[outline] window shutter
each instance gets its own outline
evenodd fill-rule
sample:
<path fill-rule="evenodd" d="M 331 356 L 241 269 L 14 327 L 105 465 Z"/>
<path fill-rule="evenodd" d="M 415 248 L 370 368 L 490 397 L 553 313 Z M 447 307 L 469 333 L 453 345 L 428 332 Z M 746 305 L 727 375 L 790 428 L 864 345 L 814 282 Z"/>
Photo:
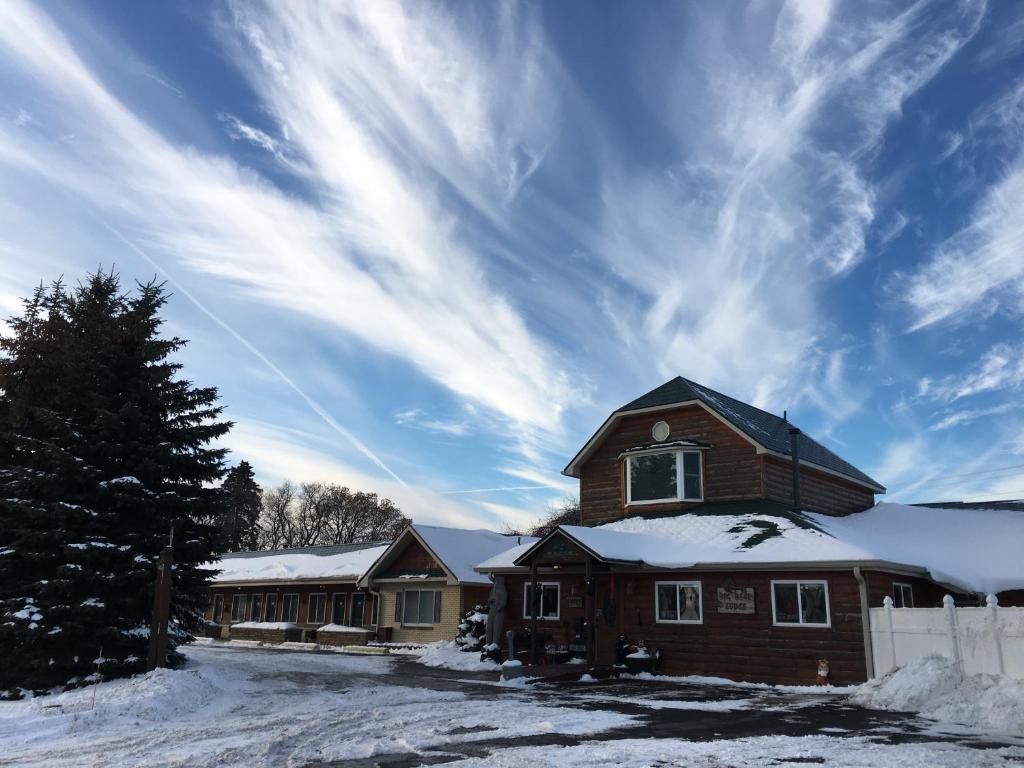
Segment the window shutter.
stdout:
<path fill-rule="evenodd" d="M 441 619 L 441 609 L 442 591 L 435 591 L 434 608 L 434 614 L 433 619 L 434 623 L 440 623 Z"/>
<path fill-rule="evenodd" d="M 401 624 L 402 620 L 402 603 L 403 593 L 400 591 L 396 591 L 395 614 L 394 620 L 396 624 Z"/>

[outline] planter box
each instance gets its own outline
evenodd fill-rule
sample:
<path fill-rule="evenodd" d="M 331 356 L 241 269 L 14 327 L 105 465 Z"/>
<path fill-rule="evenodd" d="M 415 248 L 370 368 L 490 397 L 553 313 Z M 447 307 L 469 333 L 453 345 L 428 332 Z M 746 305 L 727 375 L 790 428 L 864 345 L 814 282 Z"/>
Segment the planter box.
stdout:
<path fill-rule="evenodd" d="M 266 623 L 245 622 L 230 626 L 230 639 L 245 640 L 276 644 L 286 642 L 300 642 L 303 638 L 303 629 L 297 625 L 285 623 Z"/>
<path fill-rule="evenodd" d="M 655 656 L 646 656 L 648 657 L 636 658 L 626 657 L 626 666 L 630 674 L 638 674 L 643 672 L 654 673 Z"/>
<path fill-rule="evenodd" d="M 374 630 L 341 625 L 330 624 L 320 627 L 316 632 L 317 642 L 321 645 L 336 647 L 358 645 L 365 645 L 374 637 Z"/>

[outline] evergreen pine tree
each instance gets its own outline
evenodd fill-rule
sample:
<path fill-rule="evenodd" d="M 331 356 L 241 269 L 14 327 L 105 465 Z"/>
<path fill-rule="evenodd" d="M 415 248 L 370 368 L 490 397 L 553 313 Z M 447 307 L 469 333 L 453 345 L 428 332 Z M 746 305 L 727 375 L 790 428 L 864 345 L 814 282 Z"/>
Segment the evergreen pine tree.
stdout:
<path fill-rule="evenodd" d="M 186 342 L 159 337 L 159 312 L 167 299 L 161 284 L 139 285 L 137 296 L 122 295 L 116 275 L 99 272 L 71 293 L 58 283 L 35 293 L 21 317 L 11 320 L 12 335 L 0 339 L 0 500 L 0 663 L 0 691 L 16 695 L 18 688 L 37 690 L 84 683 L 96 669 L 104 679 L 136 673 L 144 668 L 157 556 L 174 530 L 174 561 L 169 662 L 181 661 L 174 648 L 200 625 L 208 581 L 208 573 L 198 567 L 219 552 L 224 503 L 221 491 L 212 485 L 223 475 L 224 450 L 208 446 L 231 427 L 220 419 L 216 389 L 195 387 L 177 376 L 182 366 L 169 360 Z"/>
<path fill-rule="evenodd" d="M 243 460 L 229 471 L 222 486 L 225 496 L 226 511 L 224 521 L 225 550 L 231 551 L 256 550 L 259 544 L 259 521 L 262 508 L 262 489 L 255 481 L 253 469 L 250 463 Z"/>

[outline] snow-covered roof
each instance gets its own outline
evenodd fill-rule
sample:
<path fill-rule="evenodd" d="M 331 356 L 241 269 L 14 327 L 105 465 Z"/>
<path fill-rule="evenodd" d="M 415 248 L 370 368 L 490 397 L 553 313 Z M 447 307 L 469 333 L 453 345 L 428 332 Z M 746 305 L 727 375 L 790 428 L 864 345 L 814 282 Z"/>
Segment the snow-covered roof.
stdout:
<path fill-rule="evenodd" d="M 753 513 L 728 515 L 690 514 L 658 518 L 630 518 L 597 527 L 564 526 L 560 529 L 603 560 L 633 562 L 656 568 L 684 568 L 713 564 L 882 562 L 924 569 L 935 580 L 967 591 L 994 592 L 1024 587 L 1024 565 L 1020 553 L 1020 542 L 1024 540 L 1024 514 L 1014 510 L 938 509 L 883 502 L 863 512 L 839 518 L 815 513 L 778 515 Z M 486 571 L 512 567 L 531 547 L 519 545 L 481 563 L 477 568 Z"/>
<path fill-rule="evenodd" d="M 348 579 L 357 580 L 377 559 L 386 550 L 387 545 L 374 544 L 370 545 L 346 545 L 331 547 L 312 547 L 293 550 L 278 550 L 267 552 L 248 552 L 225 556 L 220 560 L 208 565 L 211 569 L 220 569 L 220 573 L 213 578 L 214 583 L 247 581 L 256 582 L 309 579 Z"/>
<path fill-rule="evenodd" d="M 489 583 L 488 579 L 473 569 L 476 564 L 508 549 L 511 545 L 529 540 L 531 544 L 537 542 L 536 538 L 511 536 L 482 529 L 463 529 L 413 524 L 411 527 L 442 564 L 460 583 Z"/>

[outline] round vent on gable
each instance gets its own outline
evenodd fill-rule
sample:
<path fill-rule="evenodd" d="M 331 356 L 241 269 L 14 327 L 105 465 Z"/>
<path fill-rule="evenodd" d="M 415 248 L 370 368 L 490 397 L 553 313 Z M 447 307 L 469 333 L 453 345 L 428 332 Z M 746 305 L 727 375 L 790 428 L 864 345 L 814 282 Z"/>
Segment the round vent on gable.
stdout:
<path fill-rule="evenodd" d="M 664 421 L 658 421 L 653 426 L 651 432 L 652 438 L 657 442 L 663 442 L 669 437 L 670 431 L 669 425 Z"/>

